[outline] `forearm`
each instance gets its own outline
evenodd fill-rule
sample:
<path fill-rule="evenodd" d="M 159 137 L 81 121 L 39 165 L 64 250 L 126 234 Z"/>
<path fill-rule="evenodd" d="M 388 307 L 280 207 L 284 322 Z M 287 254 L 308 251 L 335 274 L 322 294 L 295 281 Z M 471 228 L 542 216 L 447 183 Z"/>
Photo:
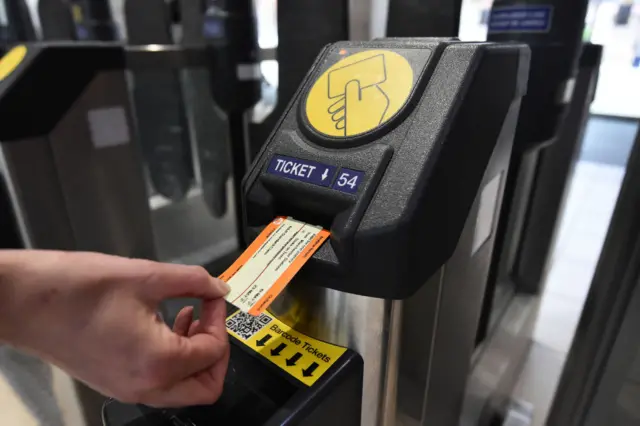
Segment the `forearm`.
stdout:
<path fill-rule="evenodd" d="M 20 345 L 37 321 L 39 311 L 44 308 L 51 295 L 51 290 L 55 288 L 54 280 L 46 278 L 46 270 L 59 261 L 64 252 L 27 250 L 0 250 L 0 341 Z"/>
<path fill-rule="evenodd" d="M 10 342 L 15 334 L 16 312 L 17 308 L 16 304 L 18 298 L 16 284 L 16 276 L 22 262 L 19 251 L 9 250 L 0 250 L 0 342 Z"/>

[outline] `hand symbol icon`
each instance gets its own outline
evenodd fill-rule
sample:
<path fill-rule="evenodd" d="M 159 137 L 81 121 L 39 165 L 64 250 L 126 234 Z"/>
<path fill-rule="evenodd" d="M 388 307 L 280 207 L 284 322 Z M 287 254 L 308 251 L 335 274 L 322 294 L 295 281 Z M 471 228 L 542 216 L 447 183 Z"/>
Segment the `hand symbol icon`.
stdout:
<path fill-rule="evenodd" d="M 406 103 L 411 93 L 414 79 L 411 64 L 401 55 L 393 51 L 373 49 L 349 54 L 324 71 L 311 87 L 306 100 L 305 111 L 308 124 L 319 133 L 334 138 L 354 137 L 368 133 L 392 119 Z"/>
<path fill-rule="evenodd" d="M 337 98 L 335 102 L 329 106 L 328 112 L 331 114 L 331 118 L 335 125 L 336 129 L 344 131 L 345 136 L 353 135 L 363 133 L 378 126 L 382 122 L 389 105 L 389 99 L 382 89 L 378 85 L 374 85 L 361 89 L 359 80 L 350 80 L 345 87 L 345 94 Z"/>

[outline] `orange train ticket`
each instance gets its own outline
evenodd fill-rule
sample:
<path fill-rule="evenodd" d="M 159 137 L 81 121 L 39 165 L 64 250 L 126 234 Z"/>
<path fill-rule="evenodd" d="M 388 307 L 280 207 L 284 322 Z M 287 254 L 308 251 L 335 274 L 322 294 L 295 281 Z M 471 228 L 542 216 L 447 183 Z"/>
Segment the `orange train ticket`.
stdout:
<path fill-rule="evenodd" d="M 263 312 L 286 286 L 306 262 L 329 236 L 329 232 L 319 227 L 289 218 L 279 217 L 272 221 L 231 266 L 219 277 L 230 285 L 232 291 L 224 298 L 229 302 L 243 311 L 255 316 Z"/>

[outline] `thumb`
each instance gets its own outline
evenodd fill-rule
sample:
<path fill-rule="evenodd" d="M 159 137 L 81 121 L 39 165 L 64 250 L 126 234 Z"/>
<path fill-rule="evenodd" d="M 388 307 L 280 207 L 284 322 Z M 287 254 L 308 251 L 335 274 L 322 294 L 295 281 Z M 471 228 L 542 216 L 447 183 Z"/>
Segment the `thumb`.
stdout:
<path fill-rule="evenodd" d="M 354 128 L 359 116 L 358 112 L 360 104 L 361 98 L 360 82 L 357 80 L 351 80 L 346 84 L 345 89 L 345 134 L 349 135 L 351 130 Z"/>
<path fill-rule="evenodd" d="M 347 110 L 346 113 L 349 114 L 349 105 L 357 104 L 361 99 L 361 93 L 360 84 L 359 80 L 352 80 L 347 83 L 345 87 L 346 107 Z"/>
<path fill-rule="evenodd" d="M 223 299 L 210 300 L 203 303 L 199 328 L 198 332 L 191 337 L 178 336 L 173 334 L 166 341 L 171 343 L 172 360 L 168 380 L 175 382 L 186 378 L 209 368 L 227 356 L 229 351 L 229 342 L 225 324 L 226 312 L 226 304 Z M 167 334 L 172 332 L 165 328 Z M 172 346 L 177 343 L 177 346 Z"/>
<path fill-rule="evenodd" d="M 166 299 L 184 297 L 191 297 L 209 300 L 222 298 L 229 293 L 230 289 L 228 285 L 223 281 L 210 275 L 204 268 L 197 266 L 191 266 L 170 264 L 156 263 L 153 268 L 150 275 L 145 281 L 145 285 L 142 286 L 142 290 L 145 294 L 146 298 L 155 302 L 160 302 Z"/>

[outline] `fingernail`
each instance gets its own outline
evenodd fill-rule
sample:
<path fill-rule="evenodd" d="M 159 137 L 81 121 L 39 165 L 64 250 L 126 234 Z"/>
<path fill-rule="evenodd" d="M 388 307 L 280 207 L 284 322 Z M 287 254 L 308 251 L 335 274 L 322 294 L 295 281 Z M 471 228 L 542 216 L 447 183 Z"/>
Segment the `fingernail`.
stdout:
<path fill-rule="evenodd" d="M 227 295 L 231 290 L 230 286 L 225 282 L 217 278 L 214 278 L 213 280 L 215 284 L 221 292 L 225 295 Z"/>

